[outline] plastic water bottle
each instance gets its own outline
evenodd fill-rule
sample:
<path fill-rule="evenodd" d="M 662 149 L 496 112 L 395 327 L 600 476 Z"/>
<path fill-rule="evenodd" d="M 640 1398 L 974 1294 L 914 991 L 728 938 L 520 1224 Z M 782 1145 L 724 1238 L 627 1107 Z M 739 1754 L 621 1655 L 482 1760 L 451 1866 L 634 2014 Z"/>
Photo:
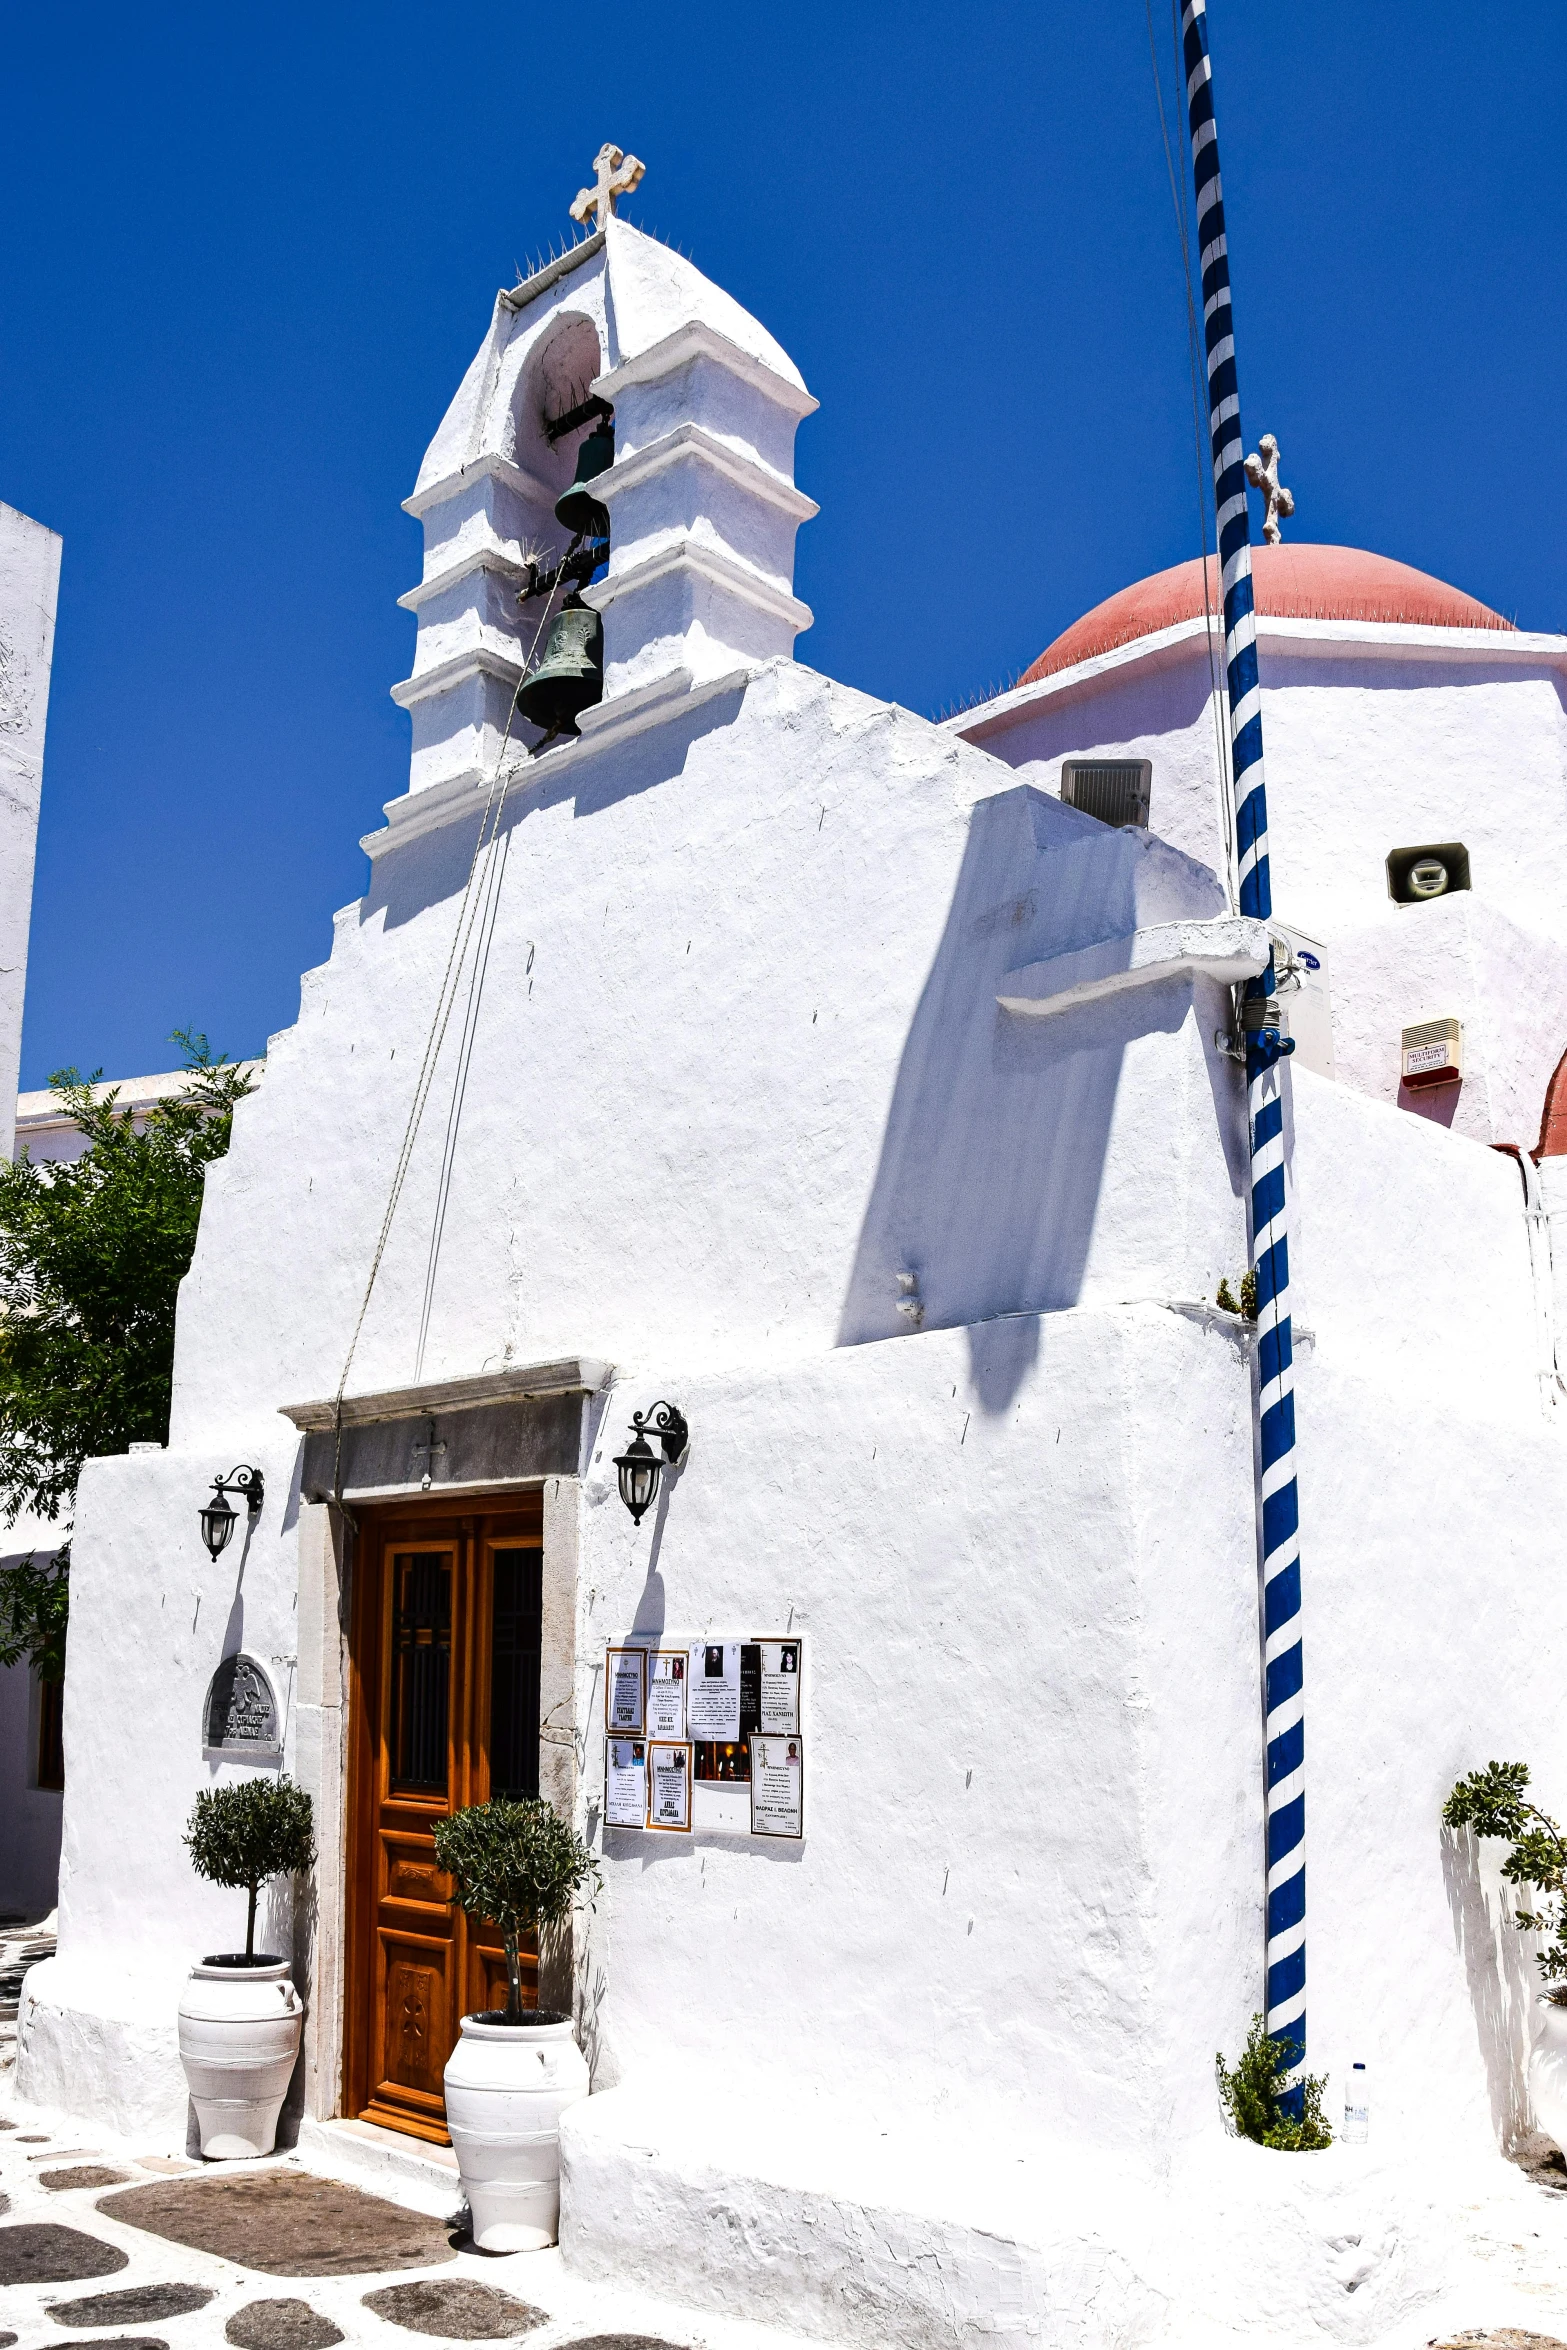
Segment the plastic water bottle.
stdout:
<path fill-rule="evenodd" d="M 1352 2065 L 1346 2089 L 1342 2141 L 1347 2144 L 1362 2145 L 1368 2141 L 1369 2111 L 1366 2068 L 1363 2062 L 1357 2062 Z"/>

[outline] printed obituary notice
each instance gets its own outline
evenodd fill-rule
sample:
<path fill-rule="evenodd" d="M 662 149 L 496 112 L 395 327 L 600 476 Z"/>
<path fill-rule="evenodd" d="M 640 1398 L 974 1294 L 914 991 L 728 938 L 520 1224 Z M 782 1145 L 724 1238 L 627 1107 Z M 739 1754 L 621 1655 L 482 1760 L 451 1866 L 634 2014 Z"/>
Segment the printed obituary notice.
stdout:
<path fill-rule="evenodd" d="M 803 1832 L 802 1782 L 803 1778 L 802 1740 L 797 1736 L 755 1735 L 751 1741 L 751 1834 L 801 1839 Z"/>
<path fill-rule="evenodd" d="M 705 1741 L 735 1741 L 740 1737 L 741 1675 L 741 1644 L 735 1641 L 694 1644 L 690 1652 L 687 1706 L 687 1732 L 690 1738 Z"/>
<path fill-rule="evenodd" d="M 685 1651 L 659 1650 L 649 1657 L 646 1730 L 651 1739 L 683 1741 L 687 1735 L 686 1688 L 688 1657 Z"/>
<path fill-rule="evenodd" d="M 641 1736 L 645 1731 L 644 1704 L 646 1653 L 643 1649 L 610 1647 L 606 1653 L 606 1728 L 609 1733 L 625 1733 Z"/>
<path fill-rule="evenodd" d="M 759 1729 L 769 1733 L 798 1734 L 801 1729 L 799 1697 L 800 1683 L 801 1645 L 799 1641 L 764 1641 L 760 1641 Z"/>
<path fill-rule="evenodd" d="M 686 1741 L 653 1741 L 648 1745 L 650 1790 L 648 1824 L 654 1830 L 689 1832 L 691 1824 L 692 1747 Z"/>
<path fill-rule="evenodd" d="M 611 1737 L 607 1742 L 606 1765 L 605 1822 L 609 1826 L 643 1829 L 647 1824 L 648 1802 L 646 1757 L 647 1748 L 645 1740 Z"/>

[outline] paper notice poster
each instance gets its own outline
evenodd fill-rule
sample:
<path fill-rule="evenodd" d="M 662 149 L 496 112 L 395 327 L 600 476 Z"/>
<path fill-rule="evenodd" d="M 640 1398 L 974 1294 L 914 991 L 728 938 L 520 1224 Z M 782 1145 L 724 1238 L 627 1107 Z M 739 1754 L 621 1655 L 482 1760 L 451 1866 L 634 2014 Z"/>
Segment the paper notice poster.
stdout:
<path fill-rule="evenodd" d="M 740 1642 L 733 1641 L 693 1644 L 688 1668 L 687 1729 L 689 1737 L 706 1741 L 738 1740 L 740 1733 Z"/>
<path fill-rule="evenodd" d="M 796 1838 L 803 1836 L 803 1747 L 799 1736 L 755 1735 L 751 1741 L 751 1834 Z"/>
<path fill-rule="evenodd" d="M 760 1641 L 759 1729 L 766 1733 L 799 1733 L 801 1728 L 799 1696 L 800 1686 L 801 1642 L 795 1641 Z"/>
<path fill-rule="evenodd" d="M 640 1736 L 645 1732 L 644 1703 L 646 1654 L 643 1649 L 610 1647 L 606 1653 L 606 1728 L 609 1733 L 628 1733 Z"/>
<path fill-rule="evenodd" d="M 612 1738 L 607 1741 L 606 1762 L 605 1825 L 641 1829 L 647 1825 L 648 1793 L 647 1789 L 646 1742 L 641 1739 Z"/>
<path fill-rule="evenodd" d="M 692 1748 L 688 1742 L 649 1741 L 649 1801 L 648 1826 L 655 1830 L 689 1832 L 691 1823 Z"/>
<path fill-rule="evenodd" d="M 683 1741 L 687 1733 L 686 1687 L 689 1659 L 686 1651 L 659 1650 L 650 1655 L 647 1697 L 646 1731 L 651 1739 Z"/>

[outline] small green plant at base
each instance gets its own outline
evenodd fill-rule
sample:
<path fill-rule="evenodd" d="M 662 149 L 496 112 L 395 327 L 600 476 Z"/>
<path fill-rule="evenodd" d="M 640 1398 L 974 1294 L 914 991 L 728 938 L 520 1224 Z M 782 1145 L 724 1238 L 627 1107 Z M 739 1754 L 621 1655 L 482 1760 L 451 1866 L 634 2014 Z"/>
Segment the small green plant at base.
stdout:
<path fill-rule="evenodd" d="M 1226 1278 L 1221 1278 L 1215 1301 L 1219 1309 L 1254 1322 L 1257 1317 L 1257 1280 L 1255 1270 L 1248 1270 L 1241 1278 L 1239 1301 Z"/>
<path fill-rule="evenodd" d="M 1223 1277 L 1219 1285 L 1215 1302 L 1218 1309 L 1233 1314 L 1239 1314 L 1240 1308 L 1226 1276 Z"/>
<path fill-rule="evenodd" d="M 1532 1886 L 1546 1901 L 1538 1911 L 1518 1910 L 1513 1921 L 1518 1930 L 1538 1932 L 1548 1937 L 1548 1945 L 1536 1958 L 1550 1994 L 1557 2004 L 1567 2004 L 1567 1841 L 1557 1823 L 1526 1799 L 1524 1791 L 1531 1781 L 1528 1765 L 1493 1761 L 1456 1782 L 1442 1810 L 1443 1824 L 1452 1828 L 1470 1828 L 1478 1835 L 1506 1838 L 1514 1847 L 1501 1868 L 1501 1876 L 1514 1884 Z"/>
<path fill-rule="evenodd" d="M 245 1959 L 253 1958 L 257 1896 L 260 1885 L 276 1876 L 302 1872 L 314 1865 L 315 1853 L 311 1797 L 288 1779 L 256 1778 L 199 1792 L 183 1837 L 197 1875 L 227 1887 L 249 1891 Z"/>
<path fill-rule="evenodd" d="M 1288 2041 L 1268 2035 L 1263 2014 L 1254 2014 L 1245 2046 L 1234 2068 L 1228 2067 L 1221 2052 L 1214 2057 L 1218 2091 L 1232 2133 L 1274 2150 L 1307 2151 L 1326 2149 L 1332 2142 L 1332 2132 L 1322 2112 L 1322 2096 L 1327 2076 L 1301 2076 L 1302 2110 L 1298 2118 L 1283 2109 L 1282 2098 L 1290 2087 L 1291 2051 Z"/>
<path fill-rule="evenodd" d="M 523 1933 L 563 1925 L 583 1887 L 599 1888 L 599 1866 L 573 1828 L 543 1799 L 498 1797 L 433 1823 L 437 1864 L 455 1880 L 458 1903 L 475 1923 L 492 1924 L 503 1940 L 508 1972 L 507 2024 L 522 2024 L 520 1940 Z"/>

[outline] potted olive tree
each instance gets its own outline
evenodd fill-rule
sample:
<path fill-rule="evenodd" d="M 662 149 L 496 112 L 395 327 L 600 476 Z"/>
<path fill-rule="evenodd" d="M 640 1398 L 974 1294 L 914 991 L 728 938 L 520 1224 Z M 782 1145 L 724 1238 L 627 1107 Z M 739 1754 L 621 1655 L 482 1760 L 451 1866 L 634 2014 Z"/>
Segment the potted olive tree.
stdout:
<path fill-rule="evenodd" d="M 448 2125 L 471 2215 L 474 2243 L 485 2251 L 539 2250 L 557 2241 L 559 2215 L 559 2116 L 588 2093 L 588 2070 L 567 2015 L 523 2007 L 519 1943 L 525 1933 L 564 1926 L 580 1893 L 599 1884 L 598 1865 L 571 1826 L 544 1800 L 497 1798 L 434 1823 L 437 1863 L 454 1879 L 456 1899 L 476 1925 L 492 1925 L 504 1945 L 508 1983 L 506 2008 L 461 2018 L 461 2038 L 446 2067 L 444 2081 Z"/>
<path fill-rule="evenodd" d="M 1537 1906 L 1517 1909 L 1513 1921 L 1518 1930 L 1536 1932 L 1548 1938 L 1535 1957 L 1544 1985 L 1538 2001 L 1538 2027 L 1529 2061 L 1529 2094 L 1537 2125 L 1567 2154 L 1567 1842 L 1559 1825 L 1524 1796 L 1531 1777 L 1527 1764 L 1494 1762 L 1455 1783 L 1441 1814 L 1445 1826 L 1507 1840 L 1512 1848 L 1500 1868 L 1503 1879 L 1535 1891 Z"/>
<path fill-rule="evenodd" d="M 257 1896 L 262 1883 L 308 1870 L 315 1860 L 311 1797 L 287 1779 L 254 1778 L 200 1792 L 183 1837 L 197 1875 L 248 1895 L 245 1951 L 209 1955 L 193 1967 L 179 2009 L 179 2049 L 198 2120 L 202 2154 L 215 2158 L 254 2157 L 272 2152 L 279 2116 L 299 2050 L 303 2011 L 286 1958 L 254 1951 Z"/>

